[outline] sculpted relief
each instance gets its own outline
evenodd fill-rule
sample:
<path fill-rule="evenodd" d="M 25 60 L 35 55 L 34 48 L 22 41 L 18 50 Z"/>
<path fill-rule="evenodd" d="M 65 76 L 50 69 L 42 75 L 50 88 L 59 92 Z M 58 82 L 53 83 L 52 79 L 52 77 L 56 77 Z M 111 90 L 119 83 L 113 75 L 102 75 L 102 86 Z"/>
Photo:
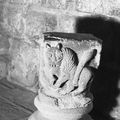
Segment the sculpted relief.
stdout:
<path fill-rule="evenodd" d="M 69 120 L 81 118 L 84 114 L 86 114 L 91 111 L 92 107 L 92 102 L 93 98 L 92 95 L 89 90 L 92 81 L 94 76 L 92 69 L 97 69 L 99 65 L 101 48 L 101 40 L 98 39 L 90 35 L 80 34 L 75 34 L 55 33 L 46 33 L 45 36 L 43 43 L 41 45 L 41 49 L 40 78 L 40 87 L 38 96 L 35 99 L 35 105 L 38 109 L 41 114 L 45 117 L 49 117 L 47 118 L 53 120 L 61 119 L 57 116 L 62 116 L 62 119 L 69 119 Z M 29 119 L 32 120 L 34 119 Z"/>

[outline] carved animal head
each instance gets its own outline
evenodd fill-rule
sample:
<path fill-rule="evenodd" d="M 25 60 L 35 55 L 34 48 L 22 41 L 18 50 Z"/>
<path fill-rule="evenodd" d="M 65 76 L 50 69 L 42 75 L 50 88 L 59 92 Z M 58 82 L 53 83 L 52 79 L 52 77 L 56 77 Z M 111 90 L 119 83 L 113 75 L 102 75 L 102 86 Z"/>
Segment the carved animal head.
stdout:
<path fill-rule="evenodd" d="M 44 59 L 46 59 L 48 66 L 48 67 L 53 68 L 59 67 L 63 58 L 63 54 L 61 50 L 62 49 L 61 44 L 56 45 L 58 46 L 52 47 L 48 44 L 46 44 L 46 47 L 47 49 L 45 57 L 47 57 Z"/>

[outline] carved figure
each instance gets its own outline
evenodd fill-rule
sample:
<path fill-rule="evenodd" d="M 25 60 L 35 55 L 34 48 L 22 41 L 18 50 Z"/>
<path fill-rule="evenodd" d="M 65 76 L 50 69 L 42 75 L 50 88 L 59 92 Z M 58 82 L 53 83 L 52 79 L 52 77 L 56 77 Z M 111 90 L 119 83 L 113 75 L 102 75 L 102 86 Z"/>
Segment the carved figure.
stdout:
<path fill-rule="evenodd" d="M 54 85 L 56 81 L 57 80 L 59 75 L 61 62 L 63 58 L 63 54 L 59 45 L 55 47 L 52 47 L 48 44 L 46 44 L 46 49 L 47 49 L 45 53 L 45 67 L 44 71 L 46 76 L 49 78 L 51 85 Z"/>
<path fill-rule="evenodd" d="M 101 41 L 98 39 L 92 36 L 84 34 L 79 34 L 81 35 L 76 34 L 54 33 L 49 33 L 45 34 L 45 39 L 41 46 L 41 54 L 40 85 L 41 85 L 38 96 L 35 99 L 35 106 L 38 108 L 39 112 L 35 114 L 40 118 L 41 114 L 48 119 L 53 120 L 76 120 L 83 117 L 83 119 L 92 120 L 88 117 L 86 118 L 85 114 L 87 114 L 92 108 L 92 96 L 89 90 L 91 82 L 92 82 L 94 74 L 93 73 L 92 68 L 96 69 L 99 65 L 101 48 Z M 33 119 L 32 116 L 30 120 L 39 120 L 37 119 Z"/>

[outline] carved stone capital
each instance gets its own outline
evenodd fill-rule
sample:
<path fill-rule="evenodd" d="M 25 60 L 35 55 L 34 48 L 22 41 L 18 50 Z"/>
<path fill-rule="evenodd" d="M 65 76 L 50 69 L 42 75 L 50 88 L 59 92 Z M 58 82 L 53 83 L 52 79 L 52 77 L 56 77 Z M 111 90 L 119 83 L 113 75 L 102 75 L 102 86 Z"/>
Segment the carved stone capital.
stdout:
<path fill-rule="evenodd" d="M 36 113 L 38 117 L 42 116 L 47 119 L 52 120 L 77 120 L 81 118 L 81 120 L 83 120 L 87 114 L 88 113 L 90 112 L 93 106 L 92 103 L 93 98 L 91 93 L 90 92 L 90 86 L 94 76 L 93 69 L 97 69 L 99 65 L 100 60 L 101 44 L 101 40 L 91 35 L 87 34 L 83 34 L 61 33 L 45 33 L 44 36 L 44 40 L 42 44 L 41 42 L 41 51 L 40 56 L 41 54 L 40 63 L 40 88 L 38 94 L 38 95 L 35 99 L 35 106 L 37 107 L 38 111 L 39 112 L 34 113 L 34 117 Z M 29 120 L 38 120 L 41 118 L 37 119 L 33 119 L 33 115 Z"/>

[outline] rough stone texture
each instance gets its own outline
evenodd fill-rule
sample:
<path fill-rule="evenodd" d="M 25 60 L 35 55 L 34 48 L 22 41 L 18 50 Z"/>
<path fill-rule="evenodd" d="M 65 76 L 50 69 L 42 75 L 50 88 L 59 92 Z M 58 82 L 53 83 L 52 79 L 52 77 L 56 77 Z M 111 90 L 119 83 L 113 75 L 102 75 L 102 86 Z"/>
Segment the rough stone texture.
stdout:
<path fill-rule="evenodd" d="M 89 2 L 89 0 L 77 0 L 76 3 L 76 10 L 80 11 L 84 11 L 82 12 L 86 11 L 87 12 L 88 11 L 89 13 L 90 9 L 90 4 L 88 4 Z"/>
<path fill-rule="evenodd" d="M 119 15 L 113 12 L 111 11 L 117 10 L 117 12 L 118 14 L 120 3 L 120 1 L 118 0 L 104 0 L 106 1 L 102 0 L 96 0 L 98 1 L 94 0 L 77 0 L 76 3 L 76 10 L 86 12 L 99 14 L 106 15 L 119 16 Z"/>
<path fill-rule="evenodd" d="M 33 4 L 40 3 L 42 1 L 40 0 L 9 0 L 7 1 L 11 4 L 17 4 L 22 5 L 29 4 Z"/>
<path fill-rule="evenodd" d="M 25 30 L 26 34 L 25 32 L 26 36 L 28 36 L 28 38 L 32 38 L 36 35 L 39 35 L 40 36 L 43 31 L 44 33 L 45 29 L 45 23 L 44 14 L 43 13 L 39 13 L 34 11 L 29 11 L 31 12 L 27 13 L 26 18 L 26 32 Z"/>
<path fill-rule="evenodd" d="M 60 16 L 59 17 L 59 28 L 58 29 L 60 32 L 73 33 L 75 32 L 75 24 L 76 20 L 75 17 L 67 15 L 62 15 Z"/>
<path fill-rule="evenodd" d="M 64 9 L 65 7 L 66 0 L 48 0 L 47 3 L 47 7 L 52 8 L 60 9 Z"/>
<path fill-rule="evenodd" d="M 40 87 L 39 91 L 34 103 L 38 110 L 39 111 L 35 113 L 28 119 L 31 120 L 37 120 L 45 118 L 51 120 L 57 120 L 55 119 L 62 120 L 73 120 L 84 119 L 84 116 L 90 112 L 92 108 L 92 100 L 93 98 L 89 90 L 92 79 L 93 79 L 94 73 L 91 68 L 93 68 L 97 69 L 99 65 L 101 49 L 102 49 L 101 40 L 89 34 L 79 34 L 61 33 L 52 32 L 48 33 L 44 33 L 45 37 L 43 43 L 41 43 L 41 49 L 40 53 L 41 57 L 40 68 L 40 80 L 39 78 Z"/>
<path fill-rule="evenodd" d="M 36 42 L 40 43 L 40 38 L 42 38 L 42 33 L 47 31 L 52 32 L 52 31 L 67 32 L 75 32 L 76 17 L 74 16 L 84 16 L 83 12 L 87 13 L 87 15 L 98 14 L 110 15 L 119 17 L 119 7 L 120 3 L 119 0 L 105 0 L 107 1 L 99 0 L 75 0 L 77 1 L 69 0 L 54 0 L 56 1 L 50 0 L 28 0 L 30 1 L 25 0 L 21 1 L 22 0 L 1 0 L 0 3 L 0 20 L 1 24 L 0 27 L 1 31 L 0 32 L 5 35 L 6 34 L 14 38 L 14 37 L 22 39 L 24 38 L 24 41 L 30 42 L 32 41 L 31 45 L 32 44 L 34 44 L 38 45 Z M 34 8 L 31 6 L 37 6 L 39 5 L 36 10 L 31 10 Z M 56 11 L 56 7 L 57 9 L 59 11 Z"/>
<path fill-rule="evenodd" d="M 4 3 L 0 2 L 0 22 L 3 20 L 2 15 L 3 8 L 3 4 Z"/>
<path fill-rule="evenodd" d="M 8 37 L 6 36 L 0 35 L 0 55 L 2 55 L 7 54 L 9 50 L 10 44 L 8 40 Z"/>
<path fill-rule="evenodd" d="M 105 4 L 103 0 L 96 0 L 98 1 L 92 0 L 77 0 L 76 3 L 76 10 L 85 12 L 96 13 L 101 14 L 105 14 L 105 12 L 107 12 L 104 7 L 104 3 L 105 5 L 106 3 Z M 109 5 L 107 4 L 107 9 L 109 9 Z"/>
<path fill-rule="evenodd" d="M 15 5 L 17 6 L 13 5 L 5 5 L 3 11 L 3 27 L 8 31 L 10 35 L 14 37 L 18 37 L 21 38 L 23 36 L 25 28 L 24 30 L 25 26 L 24 28 L 25 25 L 24 24 L 24 19 L 22 15 L 22 11 L 24 11 L 24 7 L 23 6 Z"/>
<path fill-rule="evenodd" d="M 7 75 L 7 70 L 8 72 L 7 68 L 7 65 L 8 61 L 2 56 L 0 56 L 0 79 L 5 78 Z"/>
<path fill-rule="evenodd" d="M 35 11 L 29 11 L 29 12 L 26 17 L 26 29 L 25 33 L 27 37 L 28 36 L 30 38 L 32 38 L 37 35 L 40 36 L 43 32 L 48 31 L 55 31 L 57 28 L 57 19 L 56 15 L 54 15 L 46 13 L 39 13 Z"/>
<path fill-rule="evenodd" d="M 118 7 L 119 8 L 113 7 L 109 12 L 110 15 L 114 15 L 120 17 L 120 8 Z"/>
<path fill-rule="evenodd" d="M 17 83 L 25 87 L 34 90 L 32 91 L 37 91 L 39 75 L 39 48 L 37 48 L 28 44 L 23 41 L 17 40 L 13 40 L 10 48 L 10 52 L 9 50 L 12 60 L 9 64 L 8 67 L 8 80 L 12 82 Z"/>
<path fill-rule="evenodd" d="M 113 12 L 111 13 L 112 9 L 113 11 L 117 9 L 118 9 L 119 12 L 119 7 L 120 3 L 119 0 L 105 0 L 107 1 L 101 0 L 76 0 L 76 2 L 75 2 L 72 0 L 43 0 L 45 1 L 41 0 L 20 0 L 22 1 L 18 0 L 6 0 L 7 5 L 11 5 L 15 7 L 15 9 L 17 5 L 17 9 L 21 7 L 23 9 L 27 7 L 28 9 L 29 5 L 30 5 L 30 6 L 39 4 L 43 7 L 52 8 L 52 9 L 57 8 L 65 10 L 64 9 L 72 8 L 76 8 L 76 10 L 83 12 L 87 12 L 92 13 L 102 14 L 109 15 L 118 16 L 118 14 L 114 14 Z M 5 3 L 2 1 L 4 0 L 0 1 L 1 3 Z M 73 9 L 71 9 L 73 10 L 75 9 Z"/>
<path fill-rule="evenodd" d="M 104 3 L 103 2 L 105 1 L 100 0 L 94 1 L 96 0 L 91 0 L 90 5 L 89 3 L 90 8 L 89 6 L 90 10 L 90 12 L 102 14 L 104 13 L 104 9 L 103 5 Z M 87 3 L 86 2 L 86 4 L 87 4 Z"/>
<path fill-rule="evenodd" d="M 6 36 L 0 35 L 0 79 L 1 79 L 7 76 L 7 70 L 8 72 L 7 66 L 10 60 L 10 55 L 8 54 L 10 45 L 8 39 L 8 37 Z"/>
<path fill-rule="evenodd" d="M 75 32 L 75 26 L 77 17 L 82 17 L 98 15 L 103 15 L 107 16 L 108 20 L 112 15 L 113 18 L 117 18 L 117 20 L 120 20 L 120 0 L 0 0 L 0 53 L 2 53 L 2 59 L 4 58 L 7 63 L 5 61 L 6 66 L 11 60 L 11 64 L 14 60 L 10 59 L 11 53 L 9 55 L 9 39 L 15 39 L 13 38 L 20 39 L 24 39 L 22 40 L 27 42 L 24 44 L 26 44 L 34 45 L 35 47 L 30 48 L 34 51 L 35 48 L 36 50 L 36 46 L 41 46 L 40 45 L 41 40 L 42 36 L 42 33 L 48 31 L 53 32 L 51 31 L 66 32 Z M 21 82 L 26 84 L 27 83 L 23 81 L 25 80 L 26 82 L 26 78 Z M 24 64 L 24 60 L 28 60 L 23 59 L 21 64 Z M 22 70 L 25 74 L 27 72 L 23 70 Z M 3 58 L 3 53 L 5 54 Z M 23 75 L 21 78 L 18 79 L 22 79 Z M 31 83 L 33 82 L 32 80 Z M 25 86 L 27 85 L 22 85 Z"/>
<path fill-rule="evenodd" d="M 45 31 L 48 32 L 52 31 L 54 31 L 52 32 L 57 31 L 57 19 L 56 15 L 44 14 L 45 16 L 45 20 L 44 18 L 45 22 Z"/>
<path fill-rule="evenodd" d="M 7 69 L 6 64 L 5 62 L 0 61 L 0 78 L 2 78 L 6 77 L 7 73 Z"/>
<path fill-rule="evenodd" d="M 56 15 L 48 14 L 49 13 L 45 13 L 39 12 L 41 13 L 34 11 L 29 11 L 26 16 L 25 19 L 25 24 L 26 22 L 25 28 L 26 26 L 25 30 L 24 34 L 25 34 L 28 39 L 29 37 L 29 40 L 33 40 L 33 41 L 35 40 L 35 36 L 38 36 L 38 40 L 40 38 L 42 38 L 42 33 L 48 31 L 56 31 L 57 27 L 57 19 Z"/>
<path fill-rule="evenodd" d="M 65 9 L 70 10 L 70 11 L 75 10 L 75 0 L 66 0 L 66 2 Z"/>

